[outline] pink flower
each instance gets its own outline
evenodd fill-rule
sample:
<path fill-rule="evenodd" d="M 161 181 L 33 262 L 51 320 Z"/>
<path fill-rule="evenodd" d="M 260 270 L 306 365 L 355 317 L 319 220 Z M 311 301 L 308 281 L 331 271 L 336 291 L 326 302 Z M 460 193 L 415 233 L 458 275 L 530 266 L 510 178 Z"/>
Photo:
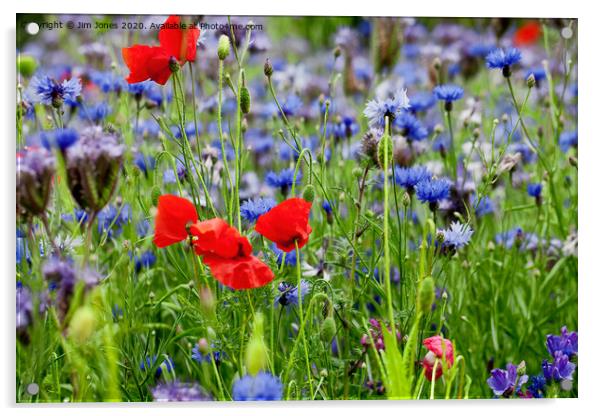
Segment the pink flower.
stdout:
<path fill-rule="evenodd" d="M 438 358 L 436 371 L 435 375 L 435 379 L 439 379 L 443 372 L 443 354 L 445 349 L 445 361 L 448 369 L 454 364 L 454 354 L 453 345 L 451 341 L 438 335 L 423 340 L 423 344 L 429 351 L 425 356 L 422 362 L 425 372 L 426 377 L 430 382 L 432 379 L 434 366 Z"/>

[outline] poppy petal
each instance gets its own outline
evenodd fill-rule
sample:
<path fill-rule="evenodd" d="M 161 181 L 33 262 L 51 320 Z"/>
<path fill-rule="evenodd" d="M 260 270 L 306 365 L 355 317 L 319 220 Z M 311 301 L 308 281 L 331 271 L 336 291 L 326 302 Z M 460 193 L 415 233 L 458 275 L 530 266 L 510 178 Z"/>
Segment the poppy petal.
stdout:
<path fill-rule="evenodd" d="M 208 254 L 228 258 L 232 258 L 240 256 L 248 256 L 252 253 L 252 248 L 246 237 L 240 235 L 237 229 L 231 226 L 221 218 L 215 218 L 213 219 L 199 222 L 190 227 L 191 234 L 198 238 L 194 242 L 195 252 L 199 255 L 204 255 Z"/>
<path fill-rule="evenodd" d="M 162 248 L 186 239 L 188 235 L 187 228 L 188 224 L 196 222 L 198 217 L 195 206 L 189 200 L 172 195 L 163 195 L 159 197 L 157 215 L 155 221 L 155 233 L 153 241 L 157 247 Z"/>
<path fill-rule="evenodd" d="M 144 81 L 150 78 L 147 67 L 147 63 L 152 53 L 152 47 L 144 45 L 133 45 L 132 47 L 126 48 L 122 48 L 122 56 L 126 65 L 128 66 L 130 73 L 126 80 L 130 84 Z"/>
<path fill-rule="evenodd" d="M 180 24 L 181 23 L 180 16 L 173 16 L 168 17 L 159 33 L 159 40 L 162 48 L 171 56 L 176 57 L 181 64 L 187 61 L 193 62 L 196 57 L 196 47 L 198 39 L 200 35 L 200 30 L 196 27 L 190 29 L 186 23 L 186 28 L 182 28 Z"/>
<path fill-rule="evenodd" d="M 299 248 L 303 247 L 307 242 L 312 229 L 308 222 L 312 203 L 300 198 L 291 198 L 284 201 L 269 211 L 258 218 L 255 229 L 257 232 L 276 244 L 279 249 L 284 251 L 289 252 L 295 249 L 295 242 L 298 244 Z"/>
<path fill-rule="evenodd" d="M 213 276 L 221 283 L 233 289 L 239 290 L 244 289 L 251 289 L 261 287 L 269 283 L 274 279 L 274 275 L 271 269 L 264 263 L 255 256 L 239 257 L 226 259 L 215 255 L 205 255 L 202 260 L 210 269 Z"/>

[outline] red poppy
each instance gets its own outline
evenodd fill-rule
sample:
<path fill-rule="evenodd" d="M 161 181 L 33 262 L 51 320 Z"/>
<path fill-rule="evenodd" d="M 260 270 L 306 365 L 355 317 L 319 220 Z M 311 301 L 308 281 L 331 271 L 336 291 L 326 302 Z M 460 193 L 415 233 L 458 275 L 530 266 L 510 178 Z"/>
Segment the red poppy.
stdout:
<path fill-rule="evenodd" d="M 541 29 L 539 23 L 532 21 L 525 23 L 522 27 L 518 28 L 514 35 L 514 44 L 517 46 L 524 46 L 529 45 L 534 43 L 538 40 L 541 33 Z"/>
<path fill-rule="evenodd" d="M 174 65 L 182 65 L 188 61 L 193 62 L 196 57 L 196 44 L 201 31 L 197 27 L 189 28 L 186 24 L 181 24 L 179 16 L 170 16 L 164 23 L 159 33 L 160 46 L 137 45 L 127 48 L 122 48 L 122 56 L 130 71 L 129 75 L 126 79 L 128 83 L 137 83 L 150 79 L 162 85 L 166 83 L 171 75 Z"/>
<path fill-rule="evenodd" d="M 423 344 L 429 351 L 425 356 L 422 362 L 425 372 L 426 377 L 430 382 L 432 379 L 434 366 L 436 361 L 438 360 L 435 376 L 435 379 L 439 379 L 443 372 L 443 349 L 445 349 L 445 361 L 448 368 L 452 366 L 454 362 L 454 354 L 453 345 L 451 341 L 438 335 L 423 340 Z"/>
<path fill-rule="evenodd" d="M 312 203 L 300 198 L 290 198 L 279 204 L 266 213 L 260 216 L 256 223 L 255 230 L 268 239 L 276 243 L 277 247 L 284 252 L 289 252 L 295 249 L 295 241 L 299 248 L 303 247 L 307 242 L 312 229 L 309 223 L 309 215 Z"/>
<path fill-rule="evenodd" d="M 193 242 L 196 254 L 201 255 L 213 255 L 224 258 L 245 257 L 250 256 L 252 251 L 252 247 L 246 238 L 239 233 L 237 229 L 231 226 L 221 218 L 214 218 L 214 219 L 198 222 L 190 227 L 190 232 L 195 238 Z"/>
<path fill-rule="evenodd" d="M 203 255 L 203 261 L 210 269 L 213 276 L 224 285 L 236 290 L 257 288 L 266 285 L 274 279 L 274 275 L 271 269 L 256 257 L 251 255 L 242 257 L 225 258 L 209 254 Z"/>
<path fill-rule="evenodd" d="M 158 211 L 155 220 L 155 233 L 153 241 L 157 247 L 162 248 L 184 240 L 188 237 L 187 227 L 196 222 L 198 218 L 195 207 L 189 200 L 172 195 L 160 195 L 158 203 Z"/>

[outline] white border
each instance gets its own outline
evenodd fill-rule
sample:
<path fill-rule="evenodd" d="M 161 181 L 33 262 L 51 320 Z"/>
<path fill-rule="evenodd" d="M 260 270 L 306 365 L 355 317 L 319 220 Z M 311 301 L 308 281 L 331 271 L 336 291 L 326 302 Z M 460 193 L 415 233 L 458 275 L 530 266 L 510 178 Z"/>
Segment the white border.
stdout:
<path fill-rule="evenodd" d="M 600 171 L 602 152 L 602 106 L 600 45 L 602 21 L 592 2 L 562 1 L 529 2 L 524 0 L 474 1 L 467 0 L 410 2 L 375 0 L 352 4 L 349 0 L 306 0 L 288 3 L 263 0 L 217 2 L 153 0 L 138 1 L 106 0 L 102 2 L 58 0 L 29 0 L 20 2 L 9 0 L 3 3 L 2 21 L 3 39 L 1 46 L 5 64 L 1 65 L 3 89 L 1 118 L 5 133 L 2 138 L 0 196 L 9 197 L 10 202 L 2 205 L 2 246 L 0 252 L 4 272 L 0 292 L 3 298 L 2 331 L 0 377 L 0 403 L 8 408 L 7 413 L 61 415 L 117 411 L 121 414 L 163 415 L 168 412 L 183 414 L 243 413 L 247 415 L 301 415 L 340 412 L 356 414 L 408 414 L 433 413 L 449 415 L 483 414 L 507 416 L 508 412 L 558 414 L 589 414 L 601 396 L 597 389 L 602 387 L 600 349 L 602 342 L 600 334 L 600 297 L 602 293 L 602 279 L 598 262 L 602 232 Z M 202 406 L 112 405 L 46 406 L 35 408 L 15 405 L 14 278 L 14 180 L 14 150 L 15 15 L 17 13 L 78 13 L 167 14 L 300 15 L 351 15 L 368 16 L 389 15 L 412 16 L 490 16 L 571 17 L 579 19 L 579 130 L 581 137 L 580 149 L 579 202 L 580 229 L 579 328 L 580 346 L 579 399 L 547 401 L 495 401 L 475 400 L 464 402 L 357 402 L 240 404 L 213 404 Z"/>

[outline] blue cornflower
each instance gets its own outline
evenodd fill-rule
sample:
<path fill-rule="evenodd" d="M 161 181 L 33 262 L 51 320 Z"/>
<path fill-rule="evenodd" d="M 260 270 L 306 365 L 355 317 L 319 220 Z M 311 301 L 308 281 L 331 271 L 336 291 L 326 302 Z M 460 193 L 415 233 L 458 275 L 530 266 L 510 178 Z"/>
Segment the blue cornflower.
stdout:
<path fill-rule="evenodd" d="M 136 232 L 139 237 L 143 237 L 147 236 L 150 230 L 150 224 L 148 220 L 144 219 L 143 219 L 136 224 Z"/>
<path fill-rule="evenodd" d="M 295 94 L 290 94 L 286 99 L 282 105 L 282 110 L 286 116 L 293 116 L 297 114 L 297 113 L 303 105 L 303 103 L 299 96 Z"/>
<path fill-rule="evenodd" d="M 34 102 L 38 102 L 47 105 L 51 105 L 55 107 L 61 107 L 64 101 L 71 102 L 75 102 L 77 98 L 81 93 L 82 86 L 80 80 L 77 78 L 73 78 L 66 80 L 59 84 L 57 81 L 45 75 L 43 76 L 34 76 L 31 81 L 28 90 L 30 99 Z"/>
<path fill-rule="evenodd" d="M 385 117 L 388 117 L 392 121 L 405 109 L 410 108 L 410 103 L 405 90 L 399 90 L 393 97 L 383 100 L 372 100 L 368 102 L 364 111 L 364 114 L 368 119 L 370 127 L 376 128 L 382 130 L 385 128 Z"/>
<path fill-rule="evenodd" d="M 525 234 L 521 227 L 516 227 L 516 228 L 500 233 L 495 236 L 496 244 L 502 245 L 508 249 L 512 248 L 515 244 L 519 244 L 523 241 Z"/>
<path fill-rule="evenodd" d="M 398 185 L 404 187 L 410 194 L 414 193 L 414 187 L 420 182 L 426 180 L 430 180 L 432 176 L 426 167 L 422 166 L 416 166 L 408 168 L 404 168 L 394 167 L 394 177 L 395 181 Z"/>
<path fill-rule="evenodd" d="M 196 383 L 186 383 L 175 380 L 157 384 L 155 387 L 151 388 L 151 393 L 155 402 L 181 402 L 204 401 L 208 401 L 212 398 Z"/>
<path fill-rule="evenodd" d="M 267 174 L 266 178 L 266 182 L 270 187 L 275 188 L 279 188 L 282 192 L 286 194 L 288 190 L 293 184 L 293 182 L 297 185 L 301 183 L 302 175 L 301 171 L 298 171 L 296 178 L 294 177 L 295 173 L 294 169 L 289 168 L 283 170 L 278 173 L 272 171 Z"/>
<path fill-rule="evenodd" d="M 106 232 L 109 239 L 121 233 L 123 225 L 127 224 L 129 222 L 131 215 L 131 209 L 130 205 L 126 203 L 119 207 L 113 205 L 109 205 L 99 212 L 97 218 L 99 235 Z"/>
<path fill-rule="evenodd" d="M 103 120 L 108 116 L 111 111 L 111 109 L 106 102 L 101 102 L 96 105 L 90 106 L 85 106 L 79 114 L 81 119 L 97 123 Z"/>
<path fill-rule="evenodd" d="M 79 138 L 79 135 L 77 131 L 73 129 L 68 128 L 66 129 L 58 129 L 54 130 L 51 134 L 45 134 L 41 136 L 42 143 L 45 148 L 49 150 L 54 147 L 64 151 L 75 143 L 76 143 Z"/>
<path fill-rule="evenodd" d="M 128 84 L 128 92 L 134 95 L 137 100 L 141 99 L 143 94 L 151 88 L 151 81 L 144 81 L 138 83 Z"/>
<path fill-rule="evenodd" d="M 561 327 L 561 335 L 547 335 L 546 344 L 549 354 L 553 356 L 559 351 L 566 355 L 570 358 L 578 353 L 578 336 L 577 332 L 568 332 L 566 326 Z"/>
<path fill-rule="evenodd" d="M 253 223 L 262 215 L 266 213 L 274 207 L 277 203 L 271 198 L 256 198 L 247 200 L 240 206 L 241 216 L 245 219 L 251 223 Z"/>
<path fill-rule="evenodd" d="M 510 396 L 516 391 L 520 390 L 521 386 L 528 381 L 528 375 L 523 375 L 517 378 L 517 367 L 511 363 L 507 363 L 506 370 L 503 370 L 498 368 L 491 371 L 491 377 L 487 379 L 487 383 L 496 396 Z"/>
<path fill-rule="evenodd" d="M 479 57 L 483 58 L 485 57 L 496 48 L 495 47 L 494 45 L 490 44 L 477 43 L 470 46 L 467 51 L 468 55 L 472 57 Z"/>
<path fill-rule="evenodd" d="M 462 224 L 459 222 L 453 222 L 449 229 L 443 230 L 444 239 L 443 244 L 445 246 L 452 247 L 457 250 L 463 247 L 468 244 L 471 238 L 473 231 L 468 224 Z"/>
<path fill-rule="evenodd" d="M 297 263 L 297 259 L 296 250 L 293 250 L 287 253 L 286 253 L 281 250 L 274 244 L 272 246 L 272 251 L 276 254 L 277 260 L 278 265 L 282 264 L 283 256 L 284 254 L 284 264 L 288 266 L 295 266 Z"/>
<path fill-rule="evenodd" d="M 571 147 L 578 148 L 578 134 L 576 130 L 571 132 L 564 132 L 560 134 L 559 141 L 559 145 L 561 149 L 564 153 L 568 152 Z"/>
<path fill-rule="evenodd" d="M 542 367 L 543 374 L 546 380 L 560 381 L 565 380 L 572 380 L 572 375 L 576 367 L 576 365 L 570 361 L 568 356 L 561 351 L 557 351 L 553 355 L 554 359 L 551 363 L 546 359 L 543 360 Z"/>
<path fill-rule="evenodd" d="M 450 184 L 449 180 L 443 178 L 441 179 L 431 179 L 420 181 L 415 187 L 416 194 L 419 200 L 423 203 L 429 203 L 432 209 L 434 209 L 439 201 L 448 198 L 450 191 Z"/>
<path fill-rule="evenodd" d="M 495 212 L 495 207 L 493 201 L 487 196 L 483 196 L 479 201 L 476 196 L 471 196 L 471 203 L 475 211 L 477 217 L 481 217 L 488 214 Z"/>
<path fill-rule="evenodd" d="M 118 76 L 118 75 L 112 72 L 108 71 L 107 72 L 95 71 L 90 76 L 90 80 L 99 87 L 99 88 L 103 93 L 114 92 L 119 92 L 126 88 L 128 84 L 127 83 L 122 76 Z"/>
<path fill-rule="evenodd" d="M 167 356 L 157 368 L 155 372 L 155 376 L 158 377 L 162 374 L 164 370 L 170 373 L 174 370 L 174 363 L 172 358 Z M 153 356 L 150 356 L 141 362 L 139 368 L 143 371 L 147 371 L 153 368 L 157 360 L 157 355 Z"/>
<path fill-rule="evenodd" d="M 531 74 L 534 78 L 536 82 L 536 86 L 537 84 L 538 86 L 540 81 L 546 79 L 546 73 L 544 69 L 542 68 L 534 68 L 527 71 L 526 70 L 525 80 L 527 80 Z"/>
<path fill-rule="evenodd" d="M 446 135 L 440 134 L 442 135 L 438 135 L 432 143 L 432 149 L 437 152 L 444 154 L 446 153 L 449 148 L 450 143 L 450 139 L 448 135 Z"/>
<path fill-rule="evenodd" d="M 521 54 L 519 50 L 513 47 L 504 51 L 503 49 L 499 48 L 495 50 L 490 52 L 486 57 L 486 66 L 490 69 L 502 69 L 504 77 L 510 77 L 511 72 L 509 67 L 517 63 L 521 60 Z"/>
<path fill-rule="evenodd" d="M 134 163 L 140 170 L 146 176 L 150 170 L 151 171 L 155 169 L 156 162 L 154 157 L 150 156 L 145 156 L 142 152 L 137 152 L 134 156 Z"/>
<path fill-rule="evenodd" d="M 191 354 L 192 359 L 199 363 L 208 362 L 206 363 L 211 363 L 211 353 L 203 354 L 200 350 L 199 344 L 195 344 L 192 350 L 192 356 Z M 221 351 L 212 351 L 213 359 L 217 365 L 219 365 L 224 355 Z"/>
<path fill-rule="evenodd" d="M 274 376 L 269 373 L 261 371 L 255 376 L 247 375 L 242 378 L 235 381 L 233 385 L 232 396 L 233 400 L 238 401 L 264 401 L 281 400 L 283 387 L 279 378 Z"/>
<path fill-rule="evenodd" d="M 420 92 L 413 95 L 411 99 L 410 106 L 409 110 L 414 113 L 427 111 L 429 109 L 435 104 L 436 100 L 432 92 Z"/>
<path fill-rule="evenodd" d="M 462 87 L 456 85 L 450 84 L 446 84 L 442 85 L 439 85 L 434 88 L 433 91 L 434 96 L 439 100 L 444 101 L 446 105 L 446 111 L 450 111 L 451 108 L 448 109 L 451 105 L 452 102 L 460 99 L 464 96 L 464 91 Z"/>
<path fill-rule="evenodd" d="M 530 378 L 531 382 L 527 388 L 528 390 L 534 398 L 541 398 L 544 396 L 546 388 L 546 381 L 545 377 L 541 374 L 539 374 Z"/>
<path fill-rule="evenodd" d="M 360 127 L 353 117 L 346 116 L 338 123 L 336 123 L 331 127 L 333 136 L 338 139 L 350 138 L 359 132 Z"/>
<path fill-rule="evenodd" d="M 543 187 L 541 183 L 531 183 L 527 185 L 527 191 L 528 195 L 532 197 L 537 199 L 541 198 L 542 189 Z"/>
<path fill-rule="evenodd" d="M 322 205 L 323 210 L 324 210 L 327 215 L 331 215 L 332 213 L 332 208 L 330 204 L 327 200 L 324 200 L 323 204 Z"/>
<path fill-rule="evenodd" d="M 141 255 L 134 258 L 135 266 L 135 272 L 138 273 L 144 268 L 149 268 L 153 266 L 156 262 L 156 257 L 152 251 L 144 251 Z"/>
<path fill-rule="evenodd" d="M 283 306 L 290 306 L 288 305 L 297 306 L 299 303 L 299 292 L 298 287 L 286 282 L 281 282 L 278 286 L 278 291 L 280 292 L 276 297 L 274 303 L 275 305 L 279 304 Z M 301 280 L 301 301 L 308 294 L 311 288 L 309 283 L 305 280 Z"/>
<path fill-rule="evenodd" d="M 395 118 L 394 123 L 395 127 L 400 130 L 401 134 L 405 137 L 410 141 L 420 141 L 424 139 L 428 136 L 428 131 L 416 117 L 407 111 L 402 111 L 399 116 Z"/>

